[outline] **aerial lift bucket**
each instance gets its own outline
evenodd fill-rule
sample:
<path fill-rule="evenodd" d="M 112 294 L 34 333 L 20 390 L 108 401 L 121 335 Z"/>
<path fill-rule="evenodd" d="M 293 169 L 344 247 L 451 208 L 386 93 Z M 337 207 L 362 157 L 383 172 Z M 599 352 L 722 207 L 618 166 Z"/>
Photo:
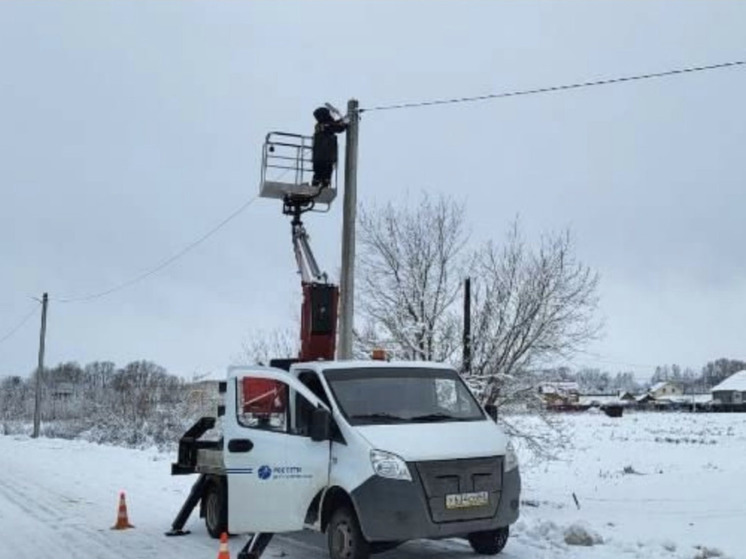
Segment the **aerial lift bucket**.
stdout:
<path fill-rule="evenodd" d="M 311 185 L 313 174 L 312 152 L 313 146 L 313 137 L 283 132 L 271 132 L 266 135 L 262 155 L 260 190 L 260 197 L 274 199 L 286 200 L 287 198 L 312 200 L 314 204 L 326 204 L 326 212 L 337 195 L 337 174 L 335 169 L 333 184 L 326 188 L 320 188 Z"/>

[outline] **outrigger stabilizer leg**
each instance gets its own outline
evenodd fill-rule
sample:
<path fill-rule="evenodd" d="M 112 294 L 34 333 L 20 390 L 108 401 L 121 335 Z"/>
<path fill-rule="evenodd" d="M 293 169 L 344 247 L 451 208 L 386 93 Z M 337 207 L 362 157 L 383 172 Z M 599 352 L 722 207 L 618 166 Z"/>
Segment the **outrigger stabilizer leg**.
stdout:
<path fill-rule="evenodd" d="M 191 531 L 184 531 L 183 528 L 191 513 L 200 501 L 207 479 L 205 475 L 201 474 L 194 484 L 187 499 L 180 510 L 172 524 L 172 529 L 164 534 L 167 536 L 180 536 L 189 534 Z"/>
<path fill-rule="evenodd" d="M 270 533 L 255 533 L 249 540 L 239 553 L 236 559 L 260 559 L 261 556 L 266 549 L 274 534 Z"/>

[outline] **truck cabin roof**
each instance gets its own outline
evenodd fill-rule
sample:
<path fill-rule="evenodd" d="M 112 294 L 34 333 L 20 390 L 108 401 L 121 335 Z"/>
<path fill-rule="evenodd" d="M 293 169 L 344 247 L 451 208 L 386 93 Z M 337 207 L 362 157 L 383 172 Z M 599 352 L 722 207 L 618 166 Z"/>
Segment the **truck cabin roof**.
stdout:
<path fill-rule="evenodd" d="M 355 369 L 388 368 L 427 369 L 455 370 L 452 366 L 441 363 L 425 361 L 392 361 L 370 360 L 344 360 L 340 361 L 323 361 L 301 362 L 292 364 L 290 368 L 291 375 L 299 370 L 312 370 L 322 373 L 326 370 L 348 370 L 351 374 L 355 374 Z M 285 372 L 284 370 L 273 367 L 254 365 L 237 365 L 228 368 L 228 378 L 242 377 L 249 372 Z"/>

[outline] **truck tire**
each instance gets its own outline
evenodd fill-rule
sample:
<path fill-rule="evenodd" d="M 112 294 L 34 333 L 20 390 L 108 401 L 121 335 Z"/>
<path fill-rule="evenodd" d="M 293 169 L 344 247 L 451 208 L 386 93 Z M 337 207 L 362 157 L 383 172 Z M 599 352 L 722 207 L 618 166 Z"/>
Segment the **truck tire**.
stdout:
<path fill-rule="evenodd" d="M 504 548 L 508 540 L 509 534 L 509 527 L 505 526 L 493 530 L 473 533 L 468 535 L 468 540 L 472 548 L 477 554 L 484 555 L 495 555 L 500 553 Z"/>
<path fill-rule="evenodd" d="M 227 523 L 226 504 L 222 488 L 220 483 L 210 483 L 206 488 L 202 498 L 204 499 L 204 515 L 206 528 L 211 537 L 218 539 L 223 532 L 227 532 Z"/>
<path fill-rule="evenodd" d="M 371 552 L 370 544 L 364 538 L 355 512 L 347 507 L 341 507 L 334 512 L 327 527 L 327 541 L 330 559 L 369 559 Z"/>

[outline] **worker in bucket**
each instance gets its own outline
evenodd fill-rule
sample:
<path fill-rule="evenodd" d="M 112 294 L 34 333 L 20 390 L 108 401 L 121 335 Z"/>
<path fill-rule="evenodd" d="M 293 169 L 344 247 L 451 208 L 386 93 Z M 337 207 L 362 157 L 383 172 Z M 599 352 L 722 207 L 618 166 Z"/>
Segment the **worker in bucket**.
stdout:
<path fill-rule="evenodd" d="M 332 115 L 330 109 L 326 107 L 318 107 L 313 114 L 316 120 L 315 130 L 313 138 L 313 149 L 312 153 L 313 165 L 313 175 L 312 186 L 329 187 L 334 169 L 338 159 L 338 144 L 336 134 L 346 131 L 347 125 L 343 118 L 335 119 Z"/>

